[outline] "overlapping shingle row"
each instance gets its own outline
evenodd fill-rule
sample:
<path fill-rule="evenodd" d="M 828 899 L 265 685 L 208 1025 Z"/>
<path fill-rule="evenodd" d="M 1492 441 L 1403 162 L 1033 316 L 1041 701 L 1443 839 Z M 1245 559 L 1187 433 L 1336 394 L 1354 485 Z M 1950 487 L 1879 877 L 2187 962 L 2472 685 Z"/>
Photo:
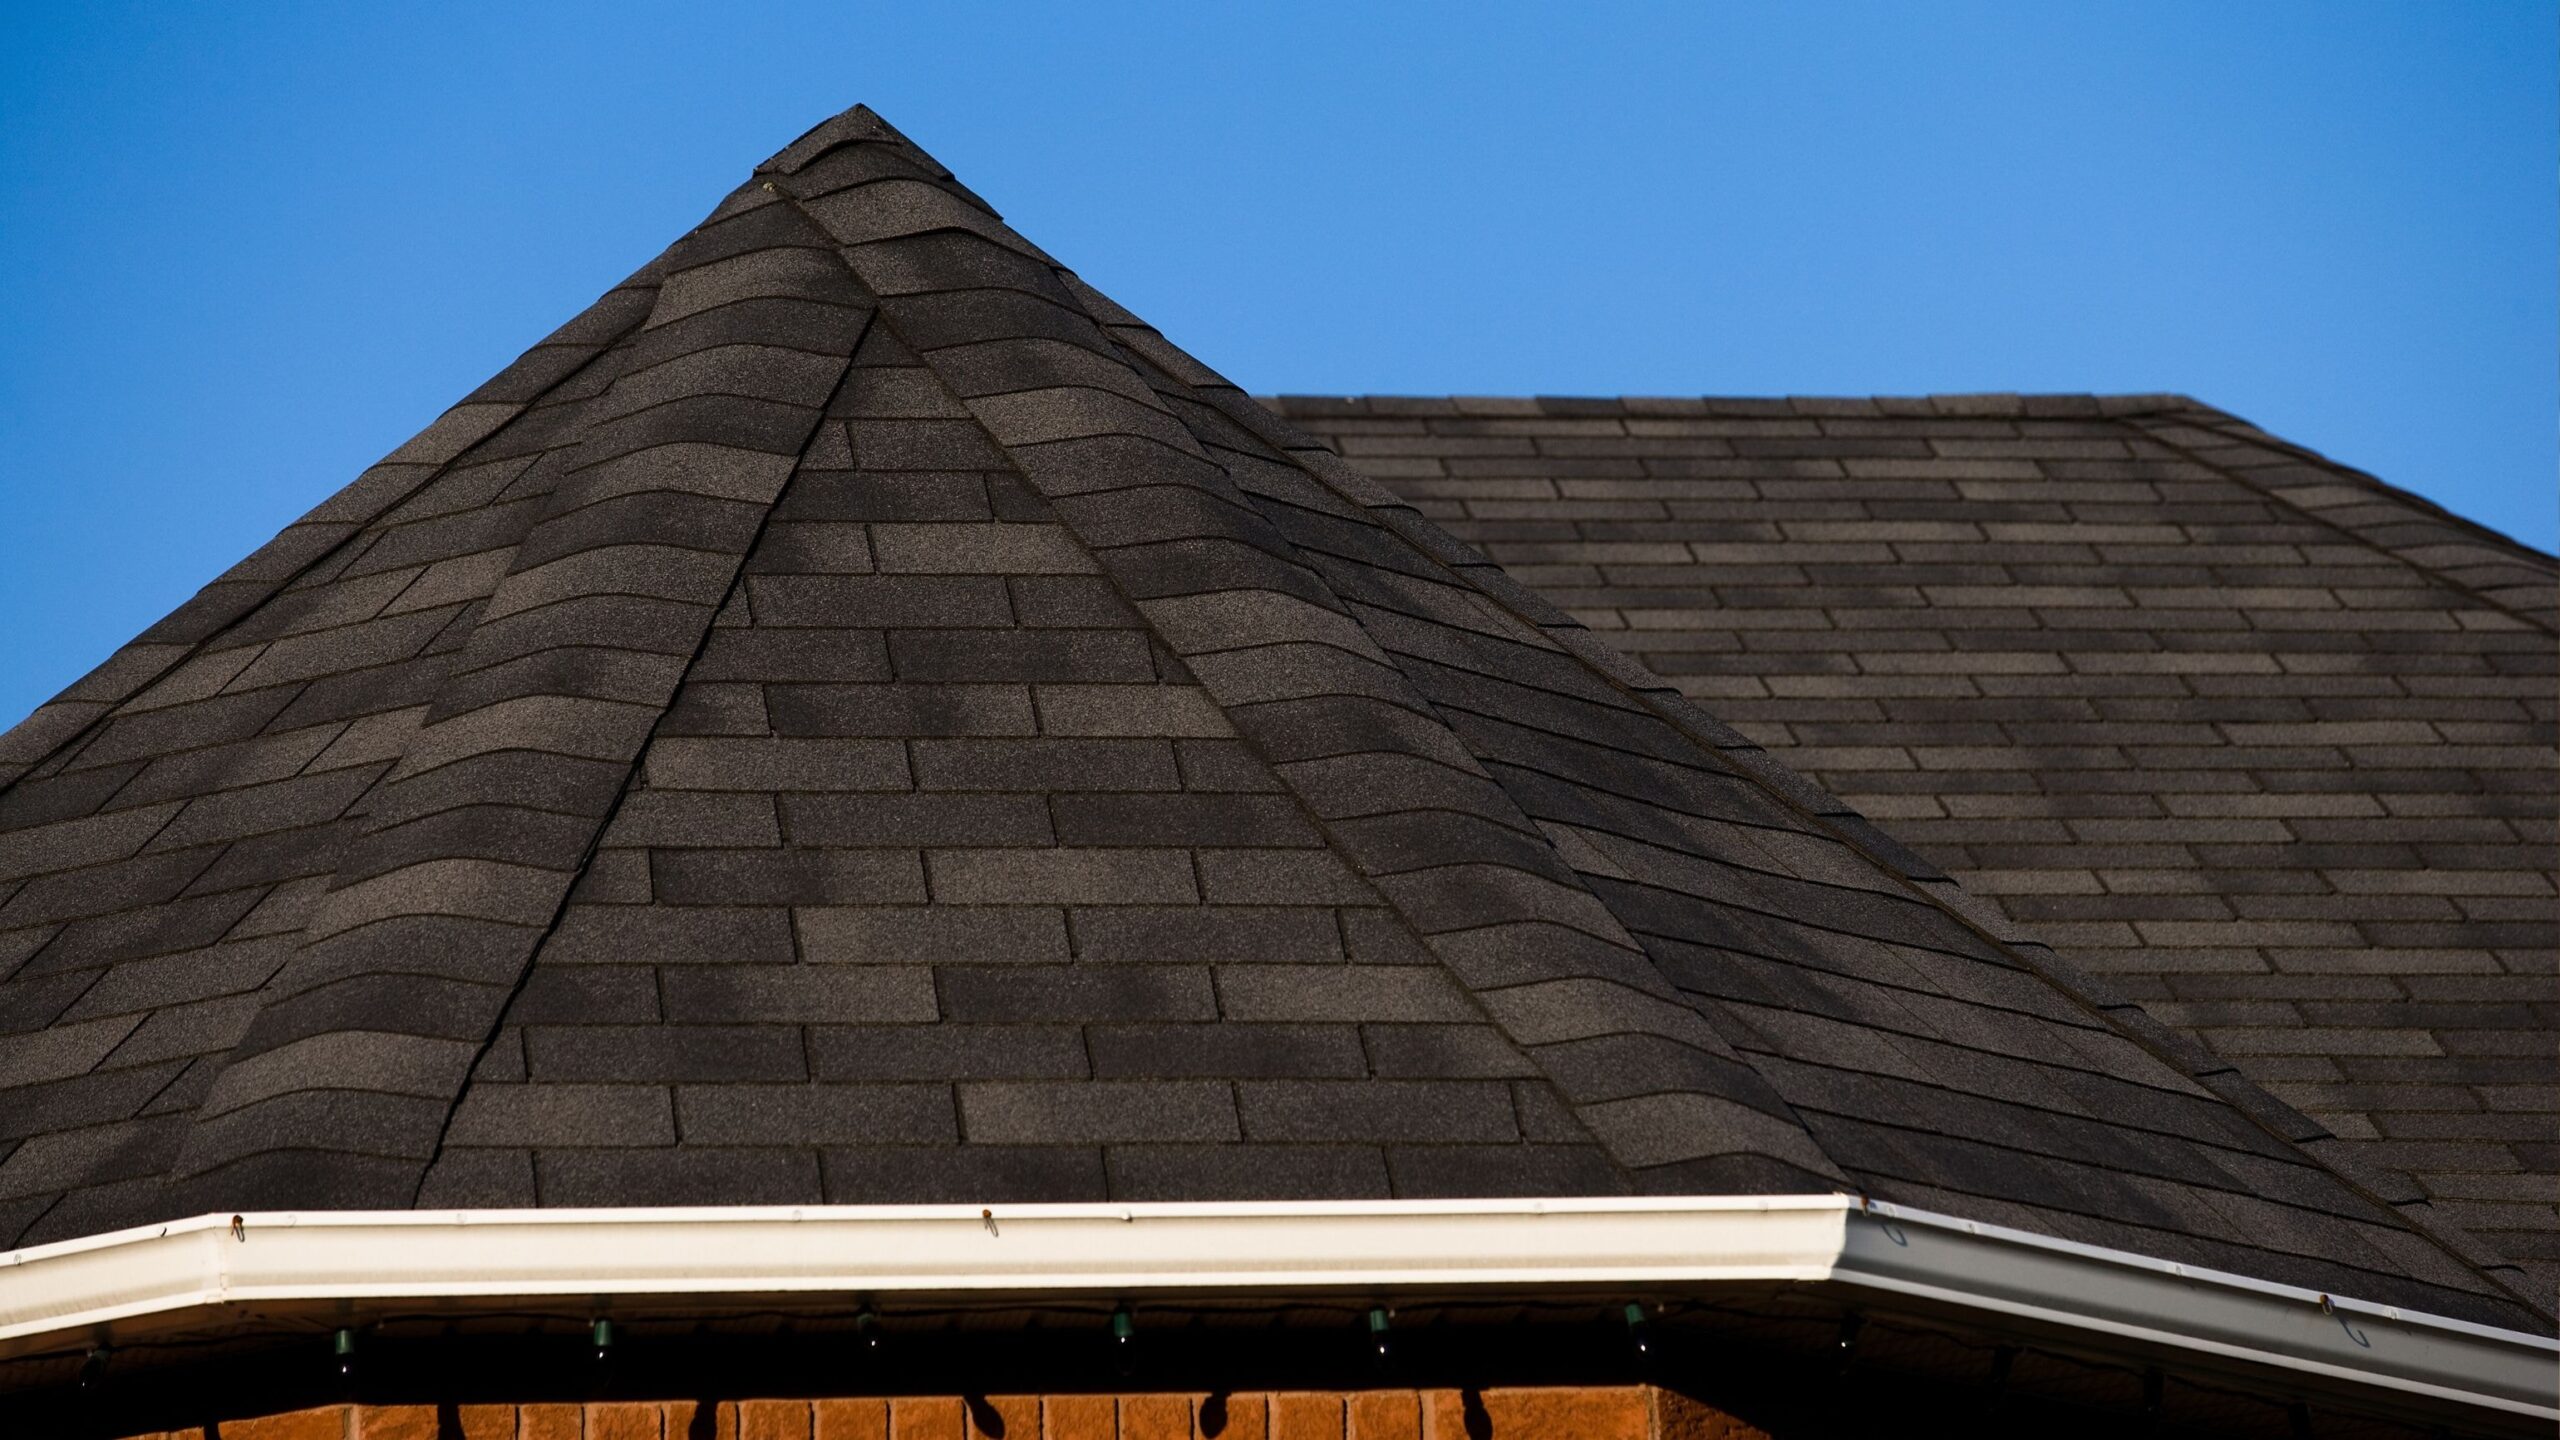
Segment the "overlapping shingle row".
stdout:
<path fill-rule="evenodd" d="M 2310 1113 L 2522 1261 L 2560 1260 L 2560 1062 L 2552 1048 L 2560 907 L 2553 897 L 2555 604 L 2560 564 L 2178 397 L 2055 397 L 1864 401 L 1287 399 L 1277 407 L 1647 666 L 1957 874 L 1966 887 Z"/>
<path fill-rule="evenodd" d="M 172 661 L 179 677 L 313 605 L 335 616 L 326 641 L 221 669 L 202 711 L 153 722 L 134 699 L 68 717 L 0 805 L 49 804 L 89 850 L 37 835 L 0 906 L 12 962 L 0 998 L 44 1072 L 0 1075 L 0 1196 L 15 1236 L 47 1238 L 188 1209 L 344 1204 L 512 1205 L 1858 1190 L 2200 1263 L 2514 1325 L 2543 1322 L 2502 1289 L 2494 1259 L 2392 1207 L 2316 1127 L 2074 970 L 1847 808 L 1681 698 L 1046 259 L 876 116 L 854 111 L 797 142 L 651 271 L 638 327 L 289 579 L 283 593 Z M 290 863 L 235 825 L 244 772 L 200 757 L 282 715 L 349 725 L 359 698 L 382 718 L 346 767 L 293 759 Z M 227 1021 L 157 1073 L 82 1019 L 128 962 L 233 996 Z M 377 553 L 450 578 L 430 621 L 356 586 Z M 125 787 L 164 760 L 196 776 L 152 815 Z M 197 888 L 243 906 L 171 928 Z M 167 993 L 132 1009 L 135 1036 L 177 1010 Z M 71 918 L 128 937 L 112 964 Z M 166 827 L 185 866 L 146 850 Z"/>
<path fill-rule="evenodd" d="M 1 794 L 0 959 L 0 1022 L 18 1035 L 1 1061 L 0 1227 L 22 1235 L 42 1217 L 56 1234 L 79 1234 L 174 1212 L 168 1176 L 199 1106 L 274 984 L 296 984 L 305 923 L 326 888 L 359 802 L 410 746 L 478 608 L 505 574 L 513 541 L 529 526 L 582 401 L 600 385 L 594 360 L 644 319 L 656 293 L 654 272 L 642 271 L 430 428 L 6 737 L 22 775 Z"/>

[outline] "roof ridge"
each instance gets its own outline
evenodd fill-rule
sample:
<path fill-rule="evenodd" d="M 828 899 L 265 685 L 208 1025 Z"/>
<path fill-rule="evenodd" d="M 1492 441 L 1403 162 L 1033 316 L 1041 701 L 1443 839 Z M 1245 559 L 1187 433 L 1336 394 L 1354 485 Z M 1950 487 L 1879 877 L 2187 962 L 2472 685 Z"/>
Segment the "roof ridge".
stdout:
<path fill-rule="evenodd" d="M 21 737 L 33 743 L 20 764 L 0 764 L 0 794 L 59 755 L 163 681 L 182 684 L 187 667 L 211 645 L 361 537 L 379 520 L 421 495 L 611 352 L 644 322 L 658 286 L 660 261 L 654 259 L 586 306 L 411 438 L 200 590 L 198 594 L 9 732 L 0 735 L 0 751 Z M 254 992 L 256 1009 L 273 996 L 274 976 Z M 24 1223 L 36 1223 L 64 1197 L 57 1195 Z M 184 1123 L 192 1128 L 201 1109 L 186 1112 Z M 361 793 L 347 807 L 350 814 L 364 803 Z M 0 1232 L 3 1244 L 21 1225 Z M 155 646 L 155 633 L 173 637 Z"/>
<path fill-rule="evenodd" d="M 171 1168 L 172 1181 L 222 1209 L 265 1168 L 292 1167 L 301 1192 L 355 1207 L 412 1203 L 468 1078 L 628 786 L 631 774 L 847 367 L 867 314 L 817 375 L 796 375 L 722 353 L 761 348 L 718 334 L 718 315 L 673 283 L 732 257 L 721 248 L 740 227 L 758 239 L 754 190 L 746 186 L 662 256 L 668 275 L 645 322 L 611 347 L 621 365 L 604 387 L 580 403 L 557 479 L 515 539 L 508 570 L 460 636 L 455 671 L 361 806 L 292 959 L 267 986 L 253 1019 L 221 1061 Z M 769 436 L 740 437 L 735 426 L 644 393 L 615 404 L 624 383 L 679 366 L 746 404 L 785 410 Z M 509 757 L 529 749 L 563 760 L 583 782 L 561 811 L 530 804 Z M 845 308 L 802 277 L 769 274 L 744 282 L 745 297 Z M 456 811 L 509 817 L 493 832 L 447 834 Z M 616 628 L 618 649 L 599 653 L 592 633 L 600 621 Z M 337 1088 L 350 1068 L 381 1085 L 363 1093 Z M 377 1027 L 391 1013 L 415 1020 L 405 1033 Z M 679 537 L 691 566 L 663 555 Z M 672 451 L 692 459 L 690 468 L 661 462 Z"/>
<path fill-rule="evenodd" d="M 720 617 L 743 592 L 745 566 L 752 560 L 794 478 L 798 476 L 813 438 L 793 462 L 737 552 L 737 564 L 726 591 L 698 635 L 691 653 L 678 669 L 663 701 L 633 748 L 610 804 L 602 809 L 544 924 L 529 940 L 513 981 L 493 1004 L 486 1032 L 461 1070 L 407 1202 L 414 1206 L 447 1146 L 454 1122 L 471 1085 L 503 1033 L 506 1017 L 532 977 L 536 961 L 564 917 L 570 900 L 591 869 L 598 849 L 629 801 L 644 760 L 661 733 L 687 678 L 698 668 L 718 629 Z M 868 318 L 855 330 L 836 389 L 852 384 L 854 359 L 872 324 Z"/>
<path fill-rule="evenodd" d="M 2545 631 L 2560 634 L 2560 560 L 2523 542 L 2306 447 L 2273 435 L 2239 417 L 2197 401 L 2188 410 L 2123 418 L 2146 437 L 2248 489 L 2304 515 L 2366 547 L 2400 559 L 2454 589 Z M 2405 514 L 2377 515 L 2358 500 L 2382 502 Z M 2311 483 L 2284 483 L 2308 467 L 2315 475 Z M 2416 522 L 2419 535 L 2394 537 L 2392 530 Z M 2536 573 L 2520 576 L 2511 573 L 2519 563 Z M 2357 493 L 2335 495 L 2340 483 Z"/>
<path fill-rule="evenodd" d="M 195 595 L 6 730 L 0 730 L 0 789 L 41 765 L 119 705 L 176 670 L 224 631 L 328 557 L 337 547 L 429 484 L 616 344 L 644 321 L 658 282 L 656 259 L 615 285 L 409 439 L 200 589 Z M 586 332 L 599 327 L 607 333 L 591 340 Z"/>
<path fill-rule="evenodd" d="M 1708 1035 L 1680 1037 L 1688 1043 L 1711 1042 L 1705 1047 L 1720 1058 L 1749 1071 L 1760 1086 L 1760 1092 L 1753 1097 L 1753 1108 L 1767 1114 L 1784 1118 L 1802 1133 L 1805 1145 L 1816 1155 L 1837 1166 L 1837 1159 L 1824 1151 L 1819 1140 L 1773 1086 L 1769 1086 L 1747 1059 L 1734 1049 L 1729 1038 L 1710 1021 Z M 1450 969 L 1478 1006 L 1524 1055 L 1549 1075 L 1575 1106 L 1578 1115 L 1584 1114 L 1585 1105 L 1574 1098 L 1570 1072 L 1563 1072 L 1539 1058 L 1540 1046 L 1523 1036 L 1516 1016 L 1509 1016 L 1501 1009 L 1488 1004 L 1483 990 L 1476 981 L 1469 980 L 1462 969 L 1444 959 L 1444 967 Z M 1605 914 L 1610 914 L 1636 961 L 1645 967 L 1649 977 L 1667 994 L 1676 995 L 1677 991 L 1668 977 L 1661 974 L 1659 966 L 1608 909 L 1606 901 L 1593 892 L 1588 882 L 1568 861 L 1561 868 L 1562 878 L 1579 894 L 1588 898 Z M 1414 699 L 1420 710 L 1456 739 L 1455 731 L 1442 707 L 1428 696 L 1416 693 Z M 1592 1124 L 1586 1115 L 1585 1122 L 1599 1138 L 1612 1157 L 1632 1174 L 1636 1168 L 1620 1158 L 1620 1148 L 1612 1144 L 1604 1126 Z M 1556 843 L 1556 834 L 1549 826 L 1519 811 L 1530 833 L 1551 845 Z M 1184 383 L 1139 356 L 1132 362 L 1142 375 L 1152 372 L 1169 382 L 1190 389 Z M 1120 309 L 1067 273 L 1066 278 L 1081 300 L 1090 295 L 1114 312 Z M 1320 816 L 1315 816 L 1317 824 L 1329 834 L 1339 834 L 1339 829 Z M 1636 1029 L 1656 1028 L 1645 1016 L 1637 1015 L 1632 1022 Z M 1393 656 L 1381 650 L 1381 655 L 1401 674 L 1404 668 Z M 1820 1178 L 1846 1186 L 1846 1176 L 1834 1173 Z M 1509 799 L 1498 778 L 1486 775 L 1496 790 Z M 1476 774 L 1485 774 L 1479 761 L 1471 767 Z M 1417 938 L 1429 946 L 1429 937 L 1417 934 Z M 1665 996 L 1657 994 L 1649 997 L 1659 999 Z M 1123 352 L 1128 354 L 1128 347 L 1121 345 Z M 1106 324 L 1106 334 L 1113 328 Z"/>
<path fill-rule="evenodd" d="M 866 110 L 804 136 L 674 246 L 649 319 L 579 388 L 230 637 L 208 707 L 115 721 L 18 810 L 79 828 L 12 836 L 7 942 L 24 965 L 6 997 L 52 1027 L 0 1066 L 15 1118 L 40 1136 L 0 1162 L 0 1181 L 38 1187 L 52 1234 L 227 1195 L 325 1205 L 826 1197 L 1317 1192 L 1332 1194 L 1858 1189 L 2087 1240 L 2472 1315 L 2530 1316 L 2426 1227 L 2352 1185 L 2248 1090 L 2216 1090 L 2034 963 L 2032 941 L 1987 933 L 1915 856 L 1534 598 L 1062 269 Z M 210 983 L 228 1008 L 173 1046 L 166 1033 Z M 876 318 L 878 387 L 846 388 Z M 168 1106 L 126 1093 L 187 1074 Z M 124 814 L 96 807 L 149 764 Z"/>
<path fill-rule="evenodd" d="M 1278 393 L 1251 397 L 1277 414 L 1338 417 L 1372 415 L 1384 417 L 1610 416 L 1657 419 L 1683 416 L 1841 418 L 1908 417 L 2050 419 L 2103 419 L 2155 413 L 2179 413 L 2199 407 L 2186 395 L 2162 392 L 1948 392 L 1904 395 L 1840 396 L 1743 396 L 1658 394 L 1517 396 Z"/>
<path fill-rule="evenodd" d="M 1379 511 L 1400 534 L 1421 535 L 1463 561 L 1448 566 L 1513 613 L 1555 636 L 1592 669 L 1654 709 L 1780 801 L 1903 880 L 1909 887 L 2161 1059 L 2222 1097 L 2269 1134 L 2310 1157 L 2362 1194 L 2402 1217 L 2474 1272 L 2547 1316 L 2551 1311 L 2518 1284 L 2519 1270 L 2449 1219 L 2435 1215 L 2423 1192 L 2372 1166 L 2320 1125 L 2184 1034 L 2162 1024 L 2110 983 L 2041 942 L 2020 934 L 1998 911 L 1813 782 L 1701 709 L 1669 683 L 1599 641 L 1584 627 L 1479 552 L 1432 525 L 1407 501 L 1360 475 L 1316 438 L 1287 424 L 1230 383 L 1211 392 L 1239 423 L 1263 414 L 1299 443 L 1284 449 L 1312 475 Z M 1170 341 L 1151 331 L 1155 344 L 1180 355 Z M 1207 375 L 1207 368 L 1185 354 L 1181 359 Z"/>
<path fill-rule="evenodd" d="M 1126 315 L 1011 232 L 979 202 L 954 188 L 954 196 L 982 213 L 983 221 L 957 215 L 947 227 L 922 226 L 876 244 L 908 243 L 956 234 L 1042 264 L 1099 338 L 1122 357 L 1115 361 L 1088 348 L 1077 351 L 1116 365 L 1143 390 L 1143 399 L 1082 368 L 1024 366 L 1034 374 L 1007 377 L 1015 389 L 971 396 L 925 348 L 909 344 L 946 384 L 1099 564 L 1155 634 L 1185 662 L 1317 824 L 1519 1050 L 1555 1083 L 1614 1162 L 1631 1175 L 1641 1170 L 1577 1099 L 1570 1075 L 1559 1075 L 1501 1005 L 1488 1004 L 1485 986 L 1457 965 L 1416 906 L 1450 902 L 1436 893 L 1467 878 L 1435 873 L 1471 868 L 1461 864 L 1389 873 L 1380 871 L 1378 847 L 1345 828 L 1350 818 L 1317 804 L 1276 738 L 1293 706 L 1322 699 L 1323 691 L 1256 693 L 1263 682 L 1206 661 L 1242 632 L 1261 634 L 1260 646 L 1319 647 L 1394 677 L 1385 684 L 1409 686 L 1394 660 L 1376 646 L 1324 579 L 1295 558 L 1294 548 L 1265 522 L 1216 462 L 1184 419 L 1161 404 L 1162 392 L 1129 361 L 1093 310 L 1097 304 Z M 1094 526 L 1110 523 L 1105 496 L 1123 488 L 1156 489 L 1178 497 L 1197 514 L 1190 538 L 1235 546 L 1259 573 L 1252 582 L 1237 576 L 1234 561 L 1214 561 L 1196 573 L 1221 582 L 1203 591 L 1181 592 L 1181 558 L 1149 577 L 1168 588 L 1129 584 L 1152 559 L 1120 556 L 1143 545 L 1096 545 Z M 1139 474 L 1131 485 L 1093 484 L 1092 462 L 1070 455 L 1054 464 L 1024 452 L 1109 443 L 1108 434 L 1051 434 L 1001 402 L 1042 390 L 1081 391 L 1108 409 L 1113 399 L 1141 409 L 1140 442 L 1163 452 L 1150 463 L 1118 453 L 1115 475 Z M 1746 1076 L 1751 1102 L 1725 1102 L 1784 1122 L 1792 1138 L 1734 1136 L 1724 1155 L 1757 1154 L 1823 1184 L 1845 1185 L 1845 1178 L 1786 1104 L 1721 1037 L 1700 1029 L 1680 1041 L 1723 1061 L 1735 1082 Z M 1475 866 L 1507 870 L 1580 899 L 1562 925 L 1616 952 L 1620 984 L 1629 966 L 1640 968 L 1670 1000 L 1671 986 L 1603 902 L 1561 861 L 1540 875 L 1490 851 Z M 1412 754 L 1474 781 L 1476 803 L 1510 813 L 1496 820 L 1527 838 L 1541 833 L 1451 735 L 1449 755 Z M 828 223 L 790 184 L 789 176 L 821 162 L 837 146 L 884 144 L 913 152 L 913 145 L 884 128 L 850 123 L 830 148 L 812 149 L 780 179 L 781 189 L 823 229 Z M 843 248 L 848 267 L 881 298 L 881 324 L 900 335 L 898 296 L 882 292 L 883 263 L 856 260 L 858 244 Z M 1400 707 L 1448 729 L 1427 699 L 1412 693 Z M 1242 593 L 1282 602 L 1279 606 L 1223 603 Z M 982 256 L 969 273 L 981 280 L 988 265 Z M 1176 534 L 1158 515 L 1152 533 Z M 1645 1029 L 1646 1018 L 1636 1013 L 1627 1023 Z"/>
<path fill-rule="evenodd" d="M 1214 407 L 1341 497 L 1375 515 L 1409 546 L 1566 650 L 1599 677 L 1660 715 L 1741 776 L 1907 886 L 1912 892 L 2067 995 L 2109 1027 L 2224 1099 L 2265 1133 L 2308 1157 L 2379 1207 L 2400 1215 L 2459 1263 L 2503 1291 L 2525 1298 L 2497 1269 L 2497 1257 L 2457 1227 L 2432 1225 L 2408 1213 L 2423 1197 L 2395 1203 L 2387 1192 L 2400 1189 L 2331 1142 L 2314 1149 L 2328 1132 L 2186 1037 L 2154 1020 L 2140 1005 L 2043 944 L 2019 934 L 1997 911 L 1839 800 L 1692 704 L 1669 684 L 1610 648 L 1480 554 L 1427 522 L 1413 507 L 1353 470 L 1314 438 L 1290 426 L 1134 315 L 1050 261 L 1088 316 L 1110 333 L 1124 331 L 1146 338 L 1132 347 L 1169 378 L 1205 393 Z M 2023 413 L 2025 397 L 1932 397 L 1931 406 L 1959 414 Z M 2181 396 L 2141 396 L 2123 408 L 2129 413 L 2182 413 L 2194 403 Z M 1000 237 L 960 225 L 994 244 L 1040 256 L 1006 228 Z M 847 137 L 846 144 L 874 138 L 915 152 L 913 144 L 882 125 L 877 132 Z M 966 197 L 1001 229 L 1001 220 L 972 197 Z"/>

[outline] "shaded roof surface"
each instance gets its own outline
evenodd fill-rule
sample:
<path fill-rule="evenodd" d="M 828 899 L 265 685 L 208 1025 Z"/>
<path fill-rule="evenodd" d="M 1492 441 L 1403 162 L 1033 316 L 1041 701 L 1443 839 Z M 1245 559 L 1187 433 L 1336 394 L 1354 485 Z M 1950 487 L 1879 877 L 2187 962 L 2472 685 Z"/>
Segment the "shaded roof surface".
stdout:
<path fill-rule="evenodd" d="M 1979 396 L 1905 400 L 1284 399 L 1270 403 L 1628 654 L 1949 871 L 1975 894 L 2394 1170 L 2480 1236 L 2560 1283 L 2560 905 L 2553 888 L 2560 562 L 2443 514 L 2427 503 L 2182 397 Z"/>
<path fill-rule="evenodd" d="M 1858 1191 L 2040 1231 L 2505 1324 L 2548 1325 L 2504 1290 L 2496 1258 L 2397 1198 L 2318 1127 L 2056 959 L 1875 828 L 1682 699 L 1048 260 L 876 117 L 855 110 L 796 141 L 654 264 L 0 743 L 0 1013 L 21 1035 L 0 1056 L 0 1231 L 23 1244 L 184 1213 L 256 1208 Z"/>

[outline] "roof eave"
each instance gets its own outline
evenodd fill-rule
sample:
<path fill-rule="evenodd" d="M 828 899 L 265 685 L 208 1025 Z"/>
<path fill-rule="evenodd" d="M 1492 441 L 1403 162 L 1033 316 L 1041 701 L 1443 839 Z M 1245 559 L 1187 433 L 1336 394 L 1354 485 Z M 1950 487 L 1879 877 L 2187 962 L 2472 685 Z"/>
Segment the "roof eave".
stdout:
<path fill-rule="evenodd" d="M 1362 1296 L 1696 1291 L 1776 1284 L 1835 1288 L 1862 1305 L 1940 1312 L 2085 1350 L 2265 1374 L 2305 1391 L 2440 1411 L 2560 1420 L 2552 1340 L 1851 1197 L 1809 1195 L 1708 1198 L 258 1213 L 207 1216 L 0 1254 L 0 1357 L 108 1343 L 318 1305 L 356 1317 L 395 1303 L 459 1316 L 552 1298 L 610 1312 L 676 1311 L 728 1297 L 851 1294 L 894 1305 L 899 1298 Z"/>

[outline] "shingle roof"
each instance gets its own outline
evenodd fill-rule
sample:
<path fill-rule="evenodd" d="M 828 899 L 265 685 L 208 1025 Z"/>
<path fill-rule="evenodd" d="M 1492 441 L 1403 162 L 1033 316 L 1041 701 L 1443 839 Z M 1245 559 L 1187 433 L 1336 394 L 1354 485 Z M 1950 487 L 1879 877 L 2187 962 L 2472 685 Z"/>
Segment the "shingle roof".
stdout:
<path fill-rule="evenodd" d="M 2451 517 L 2421 500 L 2180 396 L 1975 396 L 1909 400 L 1281 399 L 1281 411 L 1690 696 L 1949 870 L 1972 892 L 2346 1138 L 2551 1284 L 2560 1281 L 2559 905 L 2552 882 L 2560 562 Z"/>
<path fill-rule="evenodd" d="M 0 1011 L 22 1035 L 0 1059 L 0 1233 L 26 1243 L 188 1212 L 265 1208 L 1853 1190 L 2071 1237 L 2506 1325 L 2548 1324 L 2500 1287 L 2493 1258 L 2389 1205 L 2335 1140 L 2024 937 L 1886 836 L 1641 671 L 1058 267 L 866 110 L 796 141 L 657 262 L 2 741 Z"/>

